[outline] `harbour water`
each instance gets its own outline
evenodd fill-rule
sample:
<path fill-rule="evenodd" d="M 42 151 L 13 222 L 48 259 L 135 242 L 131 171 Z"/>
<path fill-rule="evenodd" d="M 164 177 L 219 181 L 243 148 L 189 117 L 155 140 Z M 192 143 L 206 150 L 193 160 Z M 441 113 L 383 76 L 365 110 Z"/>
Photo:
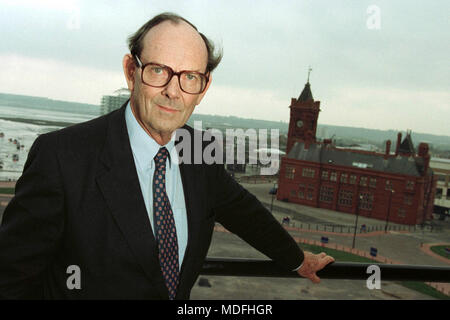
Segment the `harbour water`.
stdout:
<path fill-rule="evenodd" d="M 30 149 L 35 139 L 41 134 L 60 129 L 66 126 L 86 121 L 97 117 L 97 115 L 82 113 L 70 112 L 58 110 L 38 109 L 35 107 L 0 105 L 0 181 L 14 181 L 19 178 L 21 174 Z"/>

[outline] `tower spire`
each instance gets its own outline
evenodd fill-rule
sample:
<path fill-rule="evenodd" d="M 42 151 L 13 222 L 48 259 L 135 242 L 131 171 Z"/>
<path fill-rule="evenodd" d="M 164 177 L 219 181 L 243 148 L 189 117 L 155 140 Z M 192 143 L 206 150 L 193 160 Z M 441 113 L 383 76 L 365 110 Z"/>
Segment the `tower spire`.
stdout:
<path fill-rule="evenodd" d="M 298 99 L 298 101 L 307 101 L 311 100 L 314 101 L 311 91 L 309 82 L 310 74 L 312 70 L 311 66 L 308 67 L 308 72 L 307 83 L 306 83 L 304 88 Z"/>

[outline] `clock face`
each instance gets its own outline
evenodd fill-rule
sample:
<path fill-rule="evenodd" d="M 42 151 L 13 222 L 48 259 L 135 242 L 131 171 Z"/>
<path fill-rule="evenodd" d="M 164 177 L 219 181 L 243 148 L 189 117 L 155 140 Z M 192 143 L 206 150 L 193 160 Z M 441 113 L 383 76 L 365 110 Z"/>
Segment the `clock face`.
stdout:
<path fill-rule="evenodd" d="M 297 127 L 299 128 L 303 127 L 303 121 L 302 120 L 298 120 L 297 123 Z"/>

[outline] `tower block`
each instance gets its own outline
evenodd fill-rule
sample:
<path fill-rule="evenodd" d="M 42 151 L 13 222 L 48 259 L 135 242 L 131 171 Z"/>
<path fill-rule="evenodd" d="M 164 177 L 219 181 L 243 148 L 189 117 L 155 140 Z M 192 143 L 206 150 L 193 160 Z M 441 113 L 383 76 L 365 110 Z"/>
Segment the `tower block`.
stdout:
<path fill-rule="evenodd" d="M 320 101 L 314 101 L 311 91 L 309 79 L 298 99 L 292 98 L 290 108 L 290 119 L 287 143 L 287 152 L 288 154 L 295 142 L 302 141 L 304 142 L 306 147 L 310 144 L 316 142 L 316 135 L 318 118 L 320 110 Z"/>

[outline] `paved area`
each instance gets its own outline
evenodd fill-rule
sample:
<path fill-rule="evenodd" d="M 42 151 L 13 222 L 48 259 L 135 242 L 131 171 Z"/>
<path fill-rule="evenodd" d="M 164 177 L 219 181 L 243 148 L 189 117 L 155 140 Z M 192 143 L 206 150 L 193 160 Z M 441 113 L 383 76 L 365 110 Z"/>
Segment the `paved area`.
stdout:
<path fill-rule="evenodd" d="M 371 290 L 367 289 L 365 280 L 339 280 L 323 279 L 320 285 L 314 285 L 307 279 L 256 278 L 208 276 L 200 276 L 200 279 L 207 280 L 211 287 L 195 285 L 190 298 L 195 299 L 350 299 L 394 299 L 434 299 L 430 297 L 406 288 L 395 282 L 382 282 L 381 290 Z M 418 229 L 414 232 L 400 231 L 376 231 L 364 233 L 357 233 L 355 240 L 355 249 L 361 252 L 369 252 L 371 247 L 377 247 L 379 256 L 400 263 L 422 265 L 449 266 L 448 262 L 438 258 L 430 253 L 429 245 L 439 243 L 450 244 L 450 221 L 438 221 L 440 228 L 439 232 Z M 353 227 L 355 220 L 355 216 L 323 209 L 308 207 L 274 200 L 273 207 L 273 214 L 280 221 L 287 215 L 291 218 L 292 226 L 286 228 L 297 240 L 312 241 L 320 241 L 321 237 L 326 235 L 329 240 L 329 246 L 352 248 L 353 232 L 346 232 L 345 227 Z M 251 247 L 236 236 L 230 233 L 218 231 L 214 233 L 208 257 L 237 257 L 266 259 L 266 257 Z M 268 193 L 273 184 L 242 184 L 270 208 L 271 197 Z M 358 223 L 370 226 L 385 226 L 382 221 L 360 217 Z M 0 222 L 4 208 L 10 199 L 11 195 L 0 195 Z M 344 232 L 331 232 L 329 226 L 344 226 Z M 319 229 L 328 224 L 327 230 Z M 310 224 L 309 230 L 306 224 Z"/>
<path fill-rule="evenodd" d="M 0 194 L 0 224 L 1 224 L 3 216 L 3 211 L 4 213 L 5 208 L 9 202 L 12 197 L 12 195 L 8 195 Z"/>
<path fill-rule="evenodd" d="M 397 282 L 390 282 L 382 281 L 381 290 L 368 290 L 364 280 L 341 280 L 323 279 L 320 285 L 314 285 L 309 280 L 303 279 L 221 277 L 201 277 L 209 281 L 211 287 L 202 287 L 197 284 L 192 291 L 191 299 L 368 299 L 421 299 L 434 299 L 430 297 L 404 287 Z M 440 221 L 441 232 L 416 230 L 415 232 L 395 231 L 384 232 L 384 221 L 360 217 L 358 223 L 370 226 L 381 225 L 383 231 L 357 234 L 355 240 L 355 249 L 361 252 L 369 253 L 371 247 L 376 247 L 378 251 L 378 257 L 386 258 L 390 262 L 420 265 L 448 265 L 421 249 L 428 243 L 450 243 L 450 223 L 446 221 Z M 274 200 L 273 214 L 280 222 L 286 215 L 285 209 L 289 209 L 291 222 L 296 222 L 297 226 L 301 224 L 305 227 L 307 223 L 325 225 L 353 226 L 355 222 L 355 215 L 314 208 Z M 215 232 L 208 256 L 215 257 L 230 257 L 267 258 L 231 233 Z M 323 234 L 328 237 L 330 246 L 344 247 L 348 249 L 352 247 L 353 239 L 353 233 L 333 233 L 329 231 L 317 231 L 313 228 L 309 230 L 296 227 L 286 228 L 295 238 L 319 242 Z M 242 184 L 270 208 L 271 196 L 267 193 L 274 184 Z"/>
<path fill-rule="evenodd" d="M 16 181 L 0 181 L 0 188 L 14 188 L 16 183 Z"/>
<path fill-rule="evenodd" d="M 309 299 L 315 300 L 324 299 L 355 300 L 359 299 L 382 300 L 418 299 L 423 300 L 434 299 L 430 297 L 406 288 L 395 282 L 382 282 L 381 290 L 371 290 L 367 289 L 365 280 L 346 280 L 322 279 L 321 283 L 316 285 L 306 279 L 260 278 L 205 276 L 200 276 L 199 280 L 207 279 L 211 287 L 202 287 L 197 284 L 192 291 L 191 299 L 251 299 L 273 300 L 280 299 L 286 300 Z M 223 232 L 215 232 L 208 256 L 216 257 L 241 257 L 267 259 L 266 257 L 248 245 L 236 236 L 232 234 Z"/>

